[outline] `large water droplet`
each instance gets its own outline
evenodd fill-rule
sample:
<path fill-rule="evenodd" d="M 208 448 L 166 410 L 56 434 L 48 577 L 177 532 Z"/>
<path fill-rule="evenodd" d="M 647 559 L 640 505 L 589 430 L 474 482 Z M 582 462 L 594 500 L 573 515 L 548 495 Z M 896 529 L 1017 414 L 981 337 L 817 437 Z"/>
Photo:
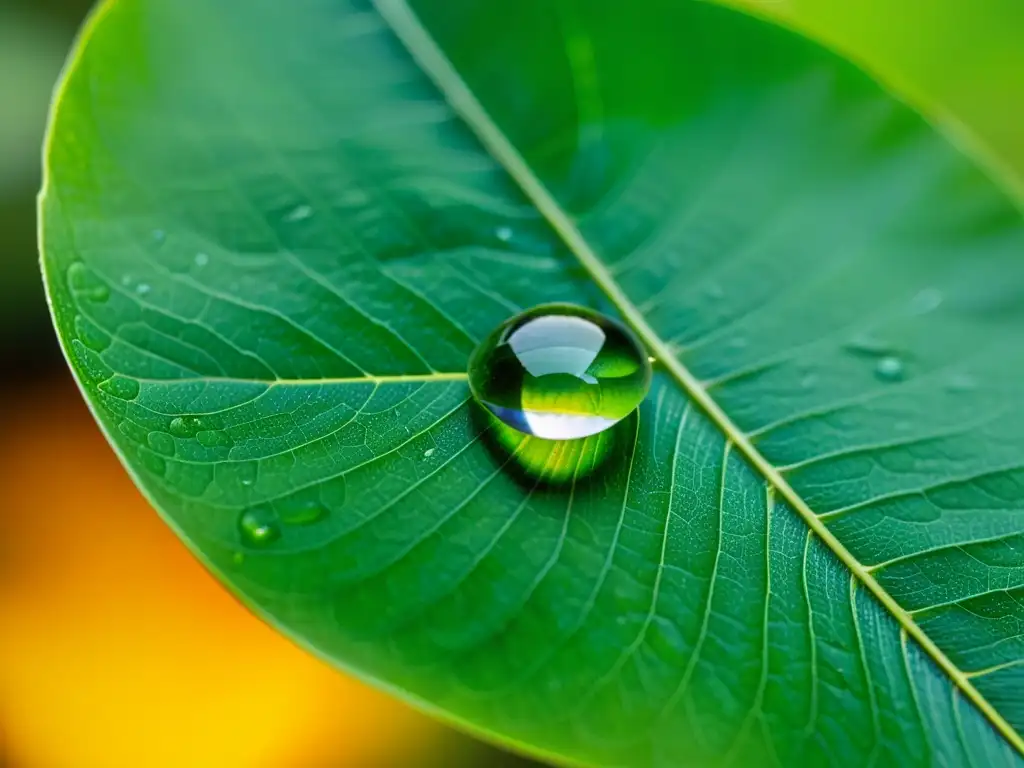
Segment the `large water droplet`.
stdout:
<path fill-rule="evenodd" d="M 277 539 L 280 535 L 280 530 L 277 518 L 273 511 L 265 507 L 258 507 L 244 512 L 239 519 L 239 528 L 243 541 L 252 546 L 264 546 Z"/>
<path fill-rule="evenodd" d="M 888 356 L 880 358 L 876 364 L 875 373 L 878 378 L 884 381 L 893 382 L 902 380 L 904 376 L 904 366 L 902 362 L 899 358 L 892 356 Z"/>
<path fill-rule="evenodd" d="M 469 363 L 469 383 L 475 398 L 501 421 L 522 433 L 553 440 L 577 439 L 604 431 L 632 412 L 646 396 L 651 380 L 651 365 L 641 343 L 627 327 L 593 310 L 569 304 L 552 304 L 535 307 L 504 322 L 479 345 Z"/>
<path fill-rule="evenodd" d="M 199 418 L 192 416 L 174 417 L 170 422 L 169 426 L 169 430 L 173 435 L 186 438 L 195 436 L 200 429 L 202 424 Z"/>

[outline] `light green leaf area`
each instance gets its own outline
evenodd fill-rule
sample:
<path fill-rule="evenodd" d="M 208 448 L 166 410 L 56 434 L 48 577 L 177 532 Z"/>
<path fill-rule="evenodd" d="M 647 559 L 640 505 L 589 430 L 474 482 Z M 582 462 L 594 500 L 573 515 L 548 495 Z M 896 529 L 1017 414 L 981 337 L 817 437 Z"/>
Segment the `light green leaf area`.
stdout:
<path fill-rule="evenodd" d="M 41 208 L 45 271 L 57 327 L 76 374 L 103 428 L 148 497 L 188 544 L 258 613 L 316 652 L 464 726 L 554 759 L 597 765 L 1018 765 L 1024 727 L 1024 223 L 1017 207 L 933 128 L 851 65 L 800 36 L 732 10 L 688 0 L 415 0 L 245 0 L 112 0 L 97 12 L 70 64 L 52 122 Z M 578 302 L 623 318 L 658 359 L 653 389 L 597 471 L 556 484 L 528 479 L 513 448 L 493 444 L 469 397 L 464 370 L 475 344 L 515 311 L 548 301 Z M 590 461 L 576 445 L 541 444 L 553 466 Z"/>

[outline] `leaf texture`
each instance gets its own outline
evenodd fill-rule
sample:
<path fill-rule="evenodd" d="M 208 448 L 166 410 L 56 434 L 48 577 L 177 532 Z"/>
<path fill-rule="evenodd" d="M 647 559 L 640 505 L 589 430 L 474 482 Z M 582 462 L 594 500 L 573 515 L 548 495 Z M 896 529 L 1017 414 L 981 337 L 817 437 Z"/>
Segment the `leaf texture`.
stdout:
<path fill-rule="evenodd" d="M 95 14 L 65 75 L 51 124 L 41 208 L 44 270 L 58 333 L 96 417 L 145 493 L 189 546 L 255 610 L 314 651 L 462 725 L 554 759 L 604 765 L 1020 765 L 1024 717 L 1024 421 L 1020 409 L 1024 354 L 1024 226 L 1018 207 L 925 121 L 851 66 L 808 40 L 736 12 L 689 0 L 471 2 L 467 0 L 302 0 L 285 7 L 267 0 L 110 0 Z M 616 433 L 616 450 L 601 471 L 556 488 L 522 479 L 513 455 L 490 451 L 465 386 L 465 364 L 475 344 L 514 311 L 548 301 L 573 301 L 618 315 L 635 327 L 658 360 L 650 397 Z M 238 520 L 253 509 L 280 521 L 279 537 L 261 547 L 246 544 Z M 586 453 L 555 444 L 551 461 L 586 462 Z"/>

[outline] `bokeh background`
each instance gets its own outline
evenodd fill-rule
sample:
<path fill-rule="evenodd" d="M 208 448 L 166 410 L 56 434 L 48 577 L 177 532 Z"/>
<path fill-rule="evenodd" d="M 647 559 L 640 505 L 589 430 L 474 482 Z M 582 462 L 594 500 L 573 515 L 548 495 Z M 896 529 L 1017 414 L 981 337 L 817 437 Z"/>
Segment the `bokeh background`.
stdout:
<path fill-rule="evenodd" d="M 238 768 L 434 766 L 465 768 L 531 765 L 459 734 L 311 658 L 250 615 L 196 563 L 134 489 L 94 425 L 65 368 L 51 330 L 37 268 L 34 197 L 39 184 L 39 150 L 50 91 L 89 0 L 0 0 L 0 711 L 0 768 L 200 767 Z M 1024 1 L 1006 0 L 730 0 L 814 33 L 897 85 L 915 103 L 976 143 L 1019 189 L 1024 177 Z"/>

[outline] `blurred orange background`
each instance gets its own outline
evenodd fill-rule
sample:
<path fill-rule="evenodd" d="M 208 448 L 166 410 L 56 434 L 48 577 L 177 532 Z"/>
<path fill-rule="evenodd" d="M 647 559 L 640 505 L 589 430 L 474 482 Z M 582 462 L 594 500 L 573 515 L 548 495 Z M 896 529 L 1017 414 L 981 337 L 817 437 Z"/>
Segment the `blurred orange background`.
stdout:
<path fill-rule="evenodd" d="M 0 394 L 0 766 L 11 768 L 112 768 L 126 766 L 308 767 L 444 766 L 448 768 L 529 764 L 463 737 L 307 655 L 247 612 L 201 568 L 136 491 L 94 425 L 57 352 L 37 275 L 33 198 L 38 185 L 38 150 L 50 88 L 88 0 L 0 0 L 0 353 L 7 362 Z M 967 125 L 1021 179 L 1024 175 L 1024 4 L 1017 0 L 749 0 L 765 13 L 782 15 L 883 71 L 923 102 Z"/>

